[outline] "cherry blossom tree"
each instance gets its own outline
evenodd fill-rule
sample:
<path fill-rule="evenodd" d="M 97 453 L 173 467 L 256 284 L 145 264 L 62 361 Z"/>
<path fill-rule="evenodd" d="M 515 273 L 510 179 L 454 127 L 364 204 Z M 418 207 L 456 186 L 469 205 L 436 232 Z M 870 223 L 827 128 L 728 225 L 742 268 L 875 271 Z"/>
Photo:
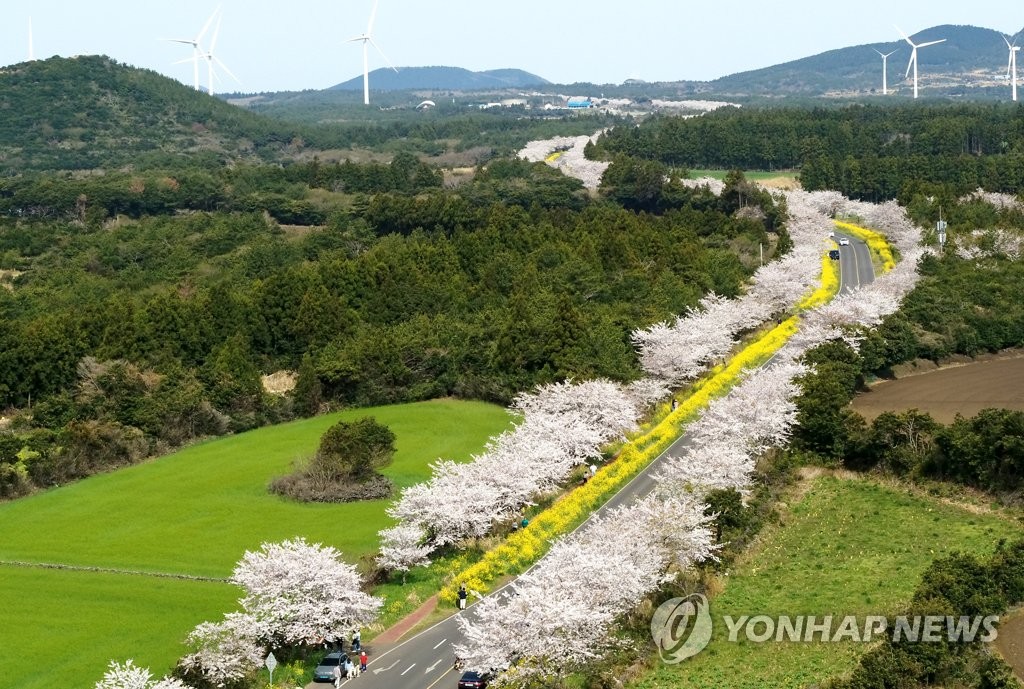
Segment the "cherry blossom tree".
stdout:
<path fill-rule="evenodd" d="M 186 642 L 193 650 L 178 662 L 183 669 L 200 677 L 206 682 L 219 687 L 244 679 L 260 668 L 267 653 L 266 647 L 258 640 L 265 637 L 267 629 L 248 613 L 227 613 L 220 622 L 202 622 L 187 637 Z"/>
<path fill-rule="evenodd" d="M 381 554 L 378 558 L 378 564 L 385 570 L 402 572 L 402 583 L 405 584 L 407 571 L 413 567 L 429 564 L 429 555 L 434 548 L 427 544 L 427 534 L 418 524 L 400 523 L 398 525 L 380 532 L 381 542 Z"/>
<path fill-rule="evenodd" d="M 302 537 L 278 543 L 264 543 L 258 552 L 247 551 L 234 570 L 231 581 L 244 589 L 246 594 L 241 600 L 243 610 L 265 628 L 264 640 L 291 645 L 306 643 L 323 637 L 336 638 L 375 619 L 383 601 L 363 592 L 361 579 L 355 567 L 343 561 L 339 552 L 333 547 L 307 543 Z"/>
<path fill-rule="evenodd" d="M 157 681 L 152 680 L 152 674 L 148 669 L 136 666 L 133 659 L 128 659 L 123 664 L 112 660 L 103 678 L 95 684 L 95 689 L 191 689 L 188 685 L 175 678 L 165 677 Z"/>

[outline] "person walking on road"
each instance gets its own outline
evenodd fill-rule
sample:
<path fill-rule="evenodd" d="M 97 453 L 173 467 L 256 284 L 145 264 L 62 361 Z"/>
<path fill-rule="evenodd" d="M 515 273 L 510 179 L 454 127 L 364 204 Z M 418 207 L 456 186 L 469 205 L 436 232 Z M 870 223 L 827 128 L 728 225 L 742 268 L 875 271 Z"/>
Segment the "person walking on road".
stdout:
<path fill-rule="evenodd" d="M 460 610 L 465 610 L 466 606 L 467 595 L 467 591 L 464 583 L 461 583 L 459 588 L 458 595 L 458 606 Z"/>
<path fill-rule="evenodd" d="M 339 664 L 334 666 L 332 673 L 333 677 L 333 683 L 335 688 L 337 689 L 340 687 L 342 675 L 342 671 L 340 659 L 339 660 Z"/>

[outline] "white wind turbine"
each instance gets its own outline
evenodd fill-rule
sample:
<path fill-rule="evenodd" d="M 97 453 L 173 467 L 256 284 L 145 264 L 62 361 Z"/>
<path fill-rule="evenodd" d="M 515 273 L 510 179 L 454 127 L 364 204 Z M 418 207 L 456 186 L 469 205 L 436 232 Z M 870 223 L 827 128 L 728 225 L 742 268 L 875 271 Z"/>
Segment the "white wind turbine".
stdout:
<path fill-rule="evenodd" d="M 391 63 L 383 52 L 376 43 L 372 40 L 372 29 L 377 9 L 378 0 L 374 0 L 373 6 L 366 31 L 365 33 L 350 39 L 346 42 L 362 42 L 363 46 L 363 60 L 364 72 L 363 76 L 364 94 L 364 104 L 369 105 L 368 52 L 368 44 L 372 44 L 392 69 L 396 72 L 398 71 Z"/>
<path fill-rule="evenodd" d="M 1021 47 L 1011 44 L 1008 38 L 1004 37 L 1004 39 L 1009 49 L 1009 58 L 1007 74 L 1011 79 L 1012 87 L 1012 100 L 1017 102 L 1017 81 L 1016 58 L 1016 53 L 1020 51 Z"/>
<path fill-rule="evenodd" d="M 882 57 L 883 63 L 883 95 L 887 95 L 887 58 L 893 54 L 898 51 L 891 51 L 890 53 L 884 54 L 876 49 L 873 50 Z"/>
<path fill-rule="evenodd" d="M 221 21 L 221 17 L 219 17 L 214 31 L 208 51 L 201 56 L 207 60 L 208 78 L 208 92 L 210 96 L 214 95 L 214 81 L 215 77 L 214 66 L 214 62 L 237 82 L 241 85 L 241 82 L 221 60 L 214 55 L 214 49 L 218 38 Z"/>
<path fill-rule="evenodd" d="M 197 36 L 193 39 L 164 39 L 170 42 L 180 43 L 193 46 L 193 54 L 191 58 L 187 58 L 176 62 L 173 64 L 181 64 L 187 62 L 193 62 L 194 80 L 194 88 L 200 91 L 199 72 L 199 62 L 202 57 L 200 46 L 200 41 L 206 33 L 214 19 L 220 12 L 219 5 L 206 22 Z"/>
<path fill-rule="evenodd" d="M 912 47 L 912 53 L 905 77 L 909 75 L 912 66 L 913 67 L 914 99 L 918 98 L 918 70 L 917 53 L 918 49 L 943 42 L 947 39 L 941 39 L 920 44 L 913 43 L 907 35 L 898 27 L 896 27 L 899 32 L 907 43 Z"/>

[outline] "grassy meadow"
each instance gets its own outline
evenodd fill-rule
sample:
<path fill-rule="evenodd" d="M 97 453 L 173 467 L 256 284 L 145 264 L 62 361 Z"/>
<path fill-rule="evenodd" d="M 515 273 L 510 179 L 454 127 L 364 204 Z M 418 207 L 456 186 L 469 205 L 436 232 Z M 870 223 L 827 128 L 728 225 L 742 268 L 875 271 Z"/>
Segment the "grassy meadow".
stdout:
<path fill-rule="evenodd" d="M 779 178 L 796 179 L 799 171 L 789 170 L 766 171 L 760 170 L 744 170 L 743 173 L 746 179 L 752 181 L 760 181 Z M 689 179 L 697 179 L 703 177 L 710 177 L 716 179 L 723 180 L 730 171 L 725 169 L 696 169 L 689 171 Z"/>
<path fill-rule="evenodd" d="M 323 432 L 338 420 L 373 415 L 397 436 L 395 461 L 383 470 L 400 488 L 429 478 L 429 464 L 440 456 L 465 461 L 510 422 L 503 408 L 479 402 L 435 401 L 341 412 L 202 443 L 162 458 L 0 505 L 0 599 L 6 601 L 0 633 L 0 685 L 31 687 L 42 666 L 48 666 L 46 683 L 87 686 L 99 679 L 109 659 L 131 657 L 161 674 L 183 652 L 180 642 L 195 623 L 234 609 L 238 591 L 226 583 L 181 580 L 141 575 L 44 569 L 6 564 L 16 561 L 226 578 L 246 549 L 296 536 L 336 546 L 354 564 L 377 551 L 377 531 L 389 525 L 386 500 L 334 505 L 292 503 L 267 492 L 269 480 L 288 471 L 294 461 L 313 453 Z M 55 662 L 66 643 L 76 646 L 72 663 Z"/>
<path fill-rule="evenodd" d="M 846 480 L 824 477 L 813 480 L 806 493 L 785 513 L 782 525 L 765 534 L 753 553 L 726 578 L 725 590 L 711 600 L 710 608 L 715 627 L 711 643 L 700 654 L 677 665 L 659 665 L 631 687 L 642 689 L 669 687 L 722 688 L 803 687 L 820 683 L 829 677 L 852 669 L 864 646 L 854 643 L 750 643 L 740 632 L 741 643 L 729 643 L 722 615 L 794 615 L 897 614 L 917 586 L 921 572 L 935 558 L 955 550 L 989 554 L 1000 538 L 1021 534 L 1021 526 L 993 514 L 981 514 L 860 479 Z"/>

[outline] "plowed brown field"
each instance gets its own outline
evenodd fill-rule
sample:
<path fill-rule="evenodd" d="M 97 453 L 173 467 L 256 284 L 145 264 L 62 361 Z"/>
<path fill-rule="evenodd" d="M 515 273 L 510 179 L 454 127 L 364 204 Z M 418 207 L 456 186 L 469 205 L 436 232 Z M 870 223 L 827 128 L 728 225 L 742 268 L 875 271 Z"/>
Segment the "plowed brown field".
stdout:
<path fill-rule="evenodd" d="M 993 407 L 1024 410 L 1024 357 L 984 361 L 951 368 L 941 369 L 896 380 L 877 383 L 867 392 L 859 394 L 852 403 L 852 408 L 870 421 L 885 411 L 901 411 L 915 408 L 929 413 L 938 421 L 949 424 L 958 412 L 966 417 L 972 416 L 982 409 Z"/>

